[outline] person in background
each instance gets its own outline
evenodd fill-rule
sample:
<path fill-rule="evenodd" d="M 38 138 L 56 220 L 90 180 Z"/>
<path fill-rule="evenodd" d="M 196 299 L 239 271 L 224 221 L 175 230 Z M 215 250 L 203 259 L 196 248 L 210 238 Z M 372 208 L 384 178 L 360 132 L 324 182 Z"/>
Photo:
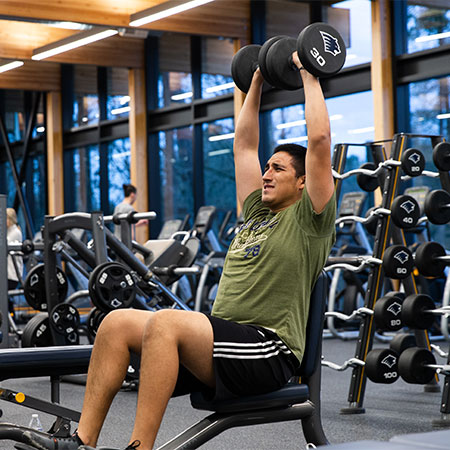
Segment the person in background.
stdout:
<path fill-rule="evenodd" d="M 113 215 L 120 214 L 125 214 L 136 211 L 134 207 L 132 206 L 135 202 L 137 197 L 137 190 L 135 186 L 131 184 L 123 184 L 124 198 L 122 202 L 117 205 L 114 209 Z M 120 241 L 121 237 L 121 232 L 120 225 L 114 225 L 114 234 Z M 137 222 L 133 228 L 133 240 L 134 238 L 134 227 L 142 226 L 148 224 L 148 220 L 142 219 Z"/>
<path fill-rule="evenodd" d="M 6 221 L 7 225 L 7 244 L 14 244 L 21 243 L 23 238 L 21 230 L 18 224 L 16 211 L 12 208 L 7 208 L 6 213 L 7 217 Z M 8 253 L 7 262 L 8 291 L 14 289 L 18 286 L 20 278 L 23 272 L 23 261 L 22 257 L 16 254 L 14 257 L 17 265 L 17 271 L 14 264 L 13 257 Z M 12 300 L 10 297 L 8 301 L 9 306 L 9 310 L 14 316 L 14 305 Z"/>

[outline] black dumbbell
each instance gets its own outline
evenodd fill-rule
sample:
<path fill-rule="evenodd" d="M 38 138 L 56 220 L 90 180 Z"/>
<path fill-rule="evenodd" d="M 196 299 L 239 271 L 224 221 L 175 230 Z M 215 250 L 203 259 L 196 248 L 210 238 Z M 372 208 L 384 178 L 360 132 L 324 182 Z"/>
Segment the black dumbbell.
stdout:
<path fill-rule="evenodd" d="M 397 295 L 387 294 L 376 301 L 374 308 L 374 319 L 378 329 L 386 331 L 396 331 L 403 327 L 401 317 L 402 305 L 403 301 L 401 293 Z"/>
<path fill-rule="evenodd" d="M 430 382 L 437 372 L 442 372 L 447 375 L 450 373 L 450 365 L 438 365 L 434 356 L 427 348 L 412 347 L 403 351 L 399 358 L 398 369 L 400 375 L 405 382 L 415 384 L 426 384 Z"/>
<path fill-rule="evenodd" d="M 433 161 L 435 165 L 438 169 L 440 171 L 446 172 L 450 171 L 450 143 L 446 142 L 440 142 L 434 147 L 433 152 Z"/>
<path fill-rule="evenodd" d="M 297 69 L 292 59 L 292 53 L 296 51 L 304 68 L 313 75 L 320 78 L 330 77 L 339 72 L 345 63 L 346 53 L 345 43 L 339 33 L 332 27 L 325 23 L 318 22 L 307 26 L 299 35 L 297 39 L 283 36 L 277 36 L 269 40 L 263 47 L 252 45 L 241 48 L 233 58 L 231 66 L 232 77 L 237 87 L 244 92 L 248 92 L 254 72 L 259 65 L 263 75 L 268 83 L 280 89 L 295 90 L 302 87 L 302 82 Z M 261 57 L 258 56 L 261 49 Z"/>
<path fill-rule="evenodd" d="M 383 268 L 386 276 L 395 279 L 403 279 L 408 277 L 412 272 L 414 265 L 413 255 L 407 247 L 395 244 L 386 249 L 383 255 Z"/>
<path fill-rule="evenodd" d="M 420 217 L 420 207 L 418 203 L 415 198 L 409 195 L 401 195 L 396 197 L 392 203 L 391 208 L 391 216 L 393 221 L 396 226 L 403 229 L 407 229 L 412 228 L 416 226 Z"/>
<path fill-rule="evenodd" d="M 401 355 L 406 349 L 417 346 L 416 339 L 414 335 L 405 333 L 399 333 L 394 336 L 389 345 L 390 349 L 394 351 L 398 354 Z"/>
<path fill-rule="evenodd" d="M 419 245 L 416 250 L 414 258 L 416 267 L 423 276 L 432 277 L 440 277 L 444 275 L 445 266 L 450 265 L 450 256 L 447 256 L 444 248 L 438 242 L 426 242 Z"/>
<path fill-rule="evenodd" d="M 420 150 L 413 148 L 407 148 L 403 153 L 401 159 L 401 166 L 404 173 L 412 177 L 416 177 L 422 174 L 426 163 L 425 158 L 423 154 Z"/>
<path fill-rule="evenodd" d="M 450 222 L 450 194 L 443 190 L 433 190 L 427 194 L 424 207 L 425 213 L 428 219 L 431 223 L 439 225 L 444 224 Z"/>
<path fill-rule="evenodd" d="M 403 303 L 402 308 L 401 317 L 404 325 L 414 329 L 430 329 L 434 323 L 436 315 L 442 315 L 450 313 L 450 307 L 437 308 L 432 298 L 425 294 L 413 294 L 406 297 Z"/>

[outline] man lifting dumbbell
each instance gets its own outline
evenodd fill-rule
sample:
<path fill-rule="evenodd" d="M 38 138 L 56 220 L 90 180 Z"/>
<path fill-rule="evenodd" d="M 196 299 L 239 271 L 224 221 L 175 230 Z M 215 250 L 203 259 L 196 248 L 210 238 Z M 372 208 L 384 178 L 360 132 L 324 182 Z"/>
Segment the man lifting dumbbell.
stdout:
<path fill-rule="evenodd" d="M 198 390 L 216 398 L 263 393 L 282 387 L 296 371 L 302 358 L 311 290 L 325 263 L 334 241 L 336 208 L 331 167 L 330 128 L 327 110 L 319 81 L 303 68 L 295 51 L 292 58 L 301 75 L 305 94 L 305 117 L 308 134 L 308 149 L 295 145 L 279 146 L 267 163 L 263 175 L 258 157 L 260 100 L 263 81 L 259 69 L 254 72 L 250 88 L 236 125 L 234 147 L 237 197 L 246 221 L 230 246 L 211 317 L 194 311 L 162 310 L 154 313 L 134 310 L 119 310 L 109 313 L 102 322 L 96 337 L 88 375 L 84 404 L 77 434 L 67 439 L 47 437 L 39 433 L 25 432 L 29 444 L 40 449 L 76 450 L 81 443 L 95 446 L 104 420 L 113 398 L 121 385 L 129 363 L 130 352 L 141 353 L 140 382 L 135 424 L 127 449 L 152 449 L 170 395 Z M 80 449 L 92 448 L 81 444 Z"/>

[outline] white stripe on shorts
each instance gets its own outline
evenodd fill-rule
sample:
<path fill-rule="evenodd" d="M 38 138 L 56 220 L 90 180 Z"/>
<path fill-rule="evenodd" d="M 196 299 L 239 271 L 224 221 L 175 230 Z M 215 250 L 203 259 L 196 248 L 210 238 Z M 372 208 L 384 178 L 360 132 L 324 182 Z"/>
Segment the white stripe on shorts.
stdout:
<path fill-rule="evenodd" d="M 216 357 L 242 359 L 250 359 L 267 358 L 278 355 L 281 352 L 288 354 L 292 353 L 282 341 L 274 341 L 272 340 L 261 343 L 245 343 L 223 342 L 215 342 L 213 356 Z"/>

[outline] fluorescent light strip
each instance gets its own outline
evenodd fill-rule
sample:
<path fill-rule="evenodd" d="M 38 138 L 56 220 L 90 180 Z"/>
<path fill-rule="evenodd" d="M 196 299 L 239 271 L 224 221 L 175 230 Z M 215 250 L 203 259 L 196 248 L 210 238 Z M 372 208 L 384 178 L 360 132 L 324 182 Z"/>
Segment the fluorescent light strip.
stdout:
<path fill-rule="evenodd" d="M 356 129 L 350 130 L 348 130 L 349 135 L 350 134 L 361 134 L 365 133 L 372 132 L 374 131 L 374 127 L 372 126 L 368 127 Z"/>
<path fill-rule="evenodd" d="M 206 91 L 208 93 L 212 93 L 220 91 L 234 88 L 235 86 L 234 82 L 231 82 L 211 87 L 207 88 Z"/>
<path fill-rule="evenodd" d="M 172 96 L 171 95 L 171 99 L 175 101 L 181 100 L 189 98 L 193 96 L 193 93 L 191 92 L 184 92 L 186 93 L 176 94 Z"/>
<path fill-rule="evenodd" d="M 220 149 L 222 150 L 217 150 L 209 152 L 208 151 L 208 156 L 212 156 L 210 157 L 231 153 L 231 149 Z"/>
<path fill-rule="evenodd" d="M 435 117 L 440 120 L 446 119 L 450 119 L 450 113 L 445 113 L 441 114 L 439 114 Z"/>
<path fill-rule="evenodd" d="M 13 61 L 8 63 L 7 63 L 0 66 L 0 73 L 2 73 L 19 67 L 23 65 L 25 63 L 22 61 Z"/>
<path fill-rule="evenodd" d="M 212 142 L 229 139 L 233 139 L 235 134 L 236 133 L 228 133 L 226 134 L 219 135 L 215 136 L 212 136 L 207 139 L 211 142 Z"/>
<path fill-rule="evenodd" d="M 131 109 L 131 107 L 129 106 L 124 106 L 126 107 L 116 108 L 111 110 L 111 114 L 115 115 L 125 113 L 130 111 Z"/>
<path fill-rule="evenodd" d="M 43 133 L 45 131 L 45 127 L 44 126 L 40 126 L 36 128 L 36 131 L 40 133 Z"/>
<path fill-rule="evenodd" d="M 57 43 L 51 44 L 49 45 L 53 48 L 47 48 L 50 46 L 45 46 L 40 49 L 36 49 L 32 57 L 30 57 L 34 60 L 41 60 L 79 47 L 104 39 L 112 36 L 118 33 L 118 30 L 112 29 L 107 29 L 92 34 L 92 31 L 80 33 L 80 39 L 77 39 L 76 38 L 76 35 L 67 39 L 71 40 L 68 42 L 64 39 L 60 41 L 62 45 L 57 45 Z M 81 38 L 81 35 L 86 36 Z"/>
<path fill-rule="evenodd" d="M 279 129 L 284 129 L 307 124 L 305 120 L 298 120 L 300 121 L 296 121 L 277 125 L 276 128 Z M 330 121 L 339 120 L 343 119 L 343 115 L 339 114 L 337 114 L 329 117 Z"/>
<path fill-rule="evenodd" d="M 297 137 L 282 139 L 277 140 L 277 144 L 286 144 L 291 143 L 304 142 L 308 140 L 307 136 L 303 136 L 301 137 Z"/>
<path fill-rule="evenodd" d="M 429 41 L 442 39 L 450 37 L 450 32 L 443 32 L 445 33 L 440 33 L 432 35 L 422 36 L 419 37 L 415 39 L 415 42 L 425 42 Z"/>
<path fill-rule="evenodd" d="M 136 27 L 156 21 L 188 10 L 208 3 L 214 0 L 197 0 L 179 2 L 179 0 L 169 1 L 143 11 L 130 15 L 131 20 L 128 26 L 132 26 Z"/>
<path fill-rule="evenodd" d="M 126 95 L 127 96 L 122 96 L 120 99 L 120 104 L 123 105 L 126 103 L 128 103 L 130 100 L 131 99 L 130 96 Z"/>

